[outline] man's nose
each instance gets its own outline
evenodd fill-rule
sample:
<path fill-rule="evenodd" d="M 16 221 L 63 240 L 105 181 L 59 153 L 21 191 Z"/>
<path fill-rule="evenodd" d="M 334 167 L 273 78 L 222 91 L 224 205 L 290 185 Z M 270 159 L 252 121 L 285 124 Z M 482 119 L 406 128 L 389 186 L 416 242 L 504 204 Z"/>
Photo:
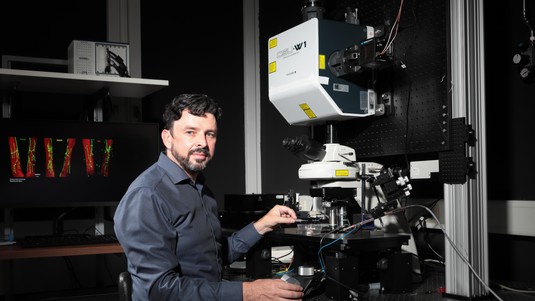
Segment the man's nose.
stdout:
<path fill-rule="evenodd" d="M 206 135 L 198 135 L 196 138 L 196 145 L 203 147 L 204 147 L 208 144 L 207 143 Z"/>

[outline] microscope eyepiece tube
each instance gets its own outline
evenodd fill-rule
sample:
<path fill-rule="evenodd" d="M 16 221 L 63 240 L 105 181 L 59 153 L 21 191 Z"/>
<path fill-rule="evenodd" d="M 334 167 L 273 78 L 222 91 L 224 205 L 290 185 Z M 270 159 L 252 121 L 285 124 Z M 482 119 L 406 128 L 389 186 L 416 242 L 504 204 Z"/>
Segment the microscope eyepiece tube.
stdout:
<path fill-rule="evenodd" d="M 285 148 L 299 157 L 303 158 L 304 160 L 321 161 L 325 156 L 326 152 L 322 144 L 315 140 L 311 140 L 308 136 L 302 136 L 300 137 L 294 137 L 292 138 L 288 137 L 284 139 L 282 143 Z"/>

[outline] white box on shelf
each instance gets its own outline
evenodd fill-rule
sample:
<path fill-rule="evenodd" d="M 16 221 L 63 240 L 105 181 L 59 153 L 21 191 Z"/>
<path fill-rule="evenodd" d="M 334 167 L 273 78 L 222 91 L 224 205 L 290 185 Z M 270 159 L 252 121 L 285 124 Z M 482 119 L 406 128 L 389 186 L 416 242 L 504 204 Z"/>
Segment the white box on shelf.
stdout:
<path fill-rule="evenodd" d="M 103 76 L 110 76 L 129 77 L 129 45 L 122 43 L 98 42 L 77 40 L 73 40 L 68 48 L 68 69 L 69 73 Z"/>

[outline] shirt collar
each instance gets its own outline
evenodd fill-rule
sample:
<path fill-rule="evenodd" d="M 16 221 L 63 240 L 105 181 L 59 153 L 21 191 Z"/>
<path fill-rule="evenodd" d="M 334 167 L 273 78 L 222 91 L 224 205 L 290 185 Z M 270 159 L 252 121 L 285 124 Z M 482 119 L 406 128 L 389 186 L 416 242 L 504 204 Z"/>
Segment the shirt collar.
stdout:
<path fill-rule="evenodd" d="M 170 178 L 173 183 L 177 184 L 186 181 L 190 184 L 191 180 L 184 170 L 177 164 L 170 159 L 165 153 L 166 152 L 161 152 L 157 164 L 162 168 L 163 168 Z M 200 172 L 197 177 L 196 186 L 202 187 L 205 181 L 205 176 Z"/>

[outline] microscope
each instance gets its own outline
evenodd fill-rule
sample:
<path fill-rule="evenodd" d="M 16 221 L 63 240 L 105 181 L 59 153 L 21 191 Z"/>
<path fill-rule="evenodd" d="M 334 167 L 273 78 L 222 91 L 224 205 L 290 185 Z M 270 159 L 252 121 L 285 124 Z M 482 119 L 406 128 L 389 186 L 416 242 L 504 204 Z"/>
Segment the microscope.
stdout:
<path fill-rule="evenodd" d="M 360 212 L 360 208 L 355 198 L 357 191 L 359 167 L 356 163 L 355 150 L 347 146 L 336 143 L 334 137 L 333 124 L 327 124 L 329 134 L 328 143 L 322 144 L 305 136 L 283 139 L 283 146 L 300 158 L 308 161 L 300 167 L 298 173 L 299 179 L 311 181 L 310 195 L 311 202 L 302 201 L 299 196 L 295 196 L 294 206 L 303 221 L 308 222 L 325 223 L 332 229 L 339 227 L 350 225 L 352 221 L 351 215 L 356 210 Z"/>
<path fill-rule="evenodd" d="M 357 161 L 355 150 L 348 146 L 339 144 L 334 134 L 334 123 L 357 118 L 368 118 L 382 116 L 391 111 L 390 91 L 376 85 L 378 73 L 391 63 L 377 54 L 376 45 L 382 38 L 384 31 L 373 27 L 359 24 L 350 20 L 343 22 L 322 19 L 318 14 L 296 26 L 270 38 L 268 42 L 268 89 L 270 101 L 290 125 L 303 126 L 325 125 L 327 133 L 324 144 L 307 137 L 286 138 L 283 142 L 283 146 L 307 162 L 299 168 L 299 179 L 311 181 L 310 200 L 296 196 L 294 201 L 301 208 L 296 208 L 304 221 L 328 224 L 331 229 L 354 223 L 353 215 L 362 211 L 359 203 L 358 188 L 373 185 Z M 387 172 L 385 181 L 378 185 L 388 185 L 391 180 L 396 181 L 397 174 Z"/>
<path fill-rule="evenodd" d="M 408 178 L 402 175 L 402 171 L 394 168 L 386 168 L 379 164 L 371 162 L 357 162 L 356 155 L 353 148 L 337 143 L 334 134 L 334 125 L 330 122 L 327 126 L 327 142 L 323 144 L 306 136 L 283 139 L 283 146 L 292 153 L 306 162 L 300 166 L 298 173 L 299 179 L 310 181 L 311 185 L 309 198 L 303 195 L 293 195 L 289 197 L 291 206 L 295 209 L 303 223 L 309 223 L 324 224 L 328 230 L 339 229 L 357 223 L 365 219 L 364 216 L 375 219 L 384 216 L 386 212 L 397 207 L 399 198 L 409 196 L 412 188 Z M 376 202 L 372 202 L 372 198 L 376 198 Z"/>
<path fill-rule="evenodd" d="M 326 285 L 326 296 L 339 300 L 348 296 L 348 285 L 354 287 L 360 283 L 366 283 L 375 278 L 376 268 L 374 263 L 391 251 L 382 244 L 392 238 L 385 227 L 378 228 L 374 222 L 395 216 L 399 199 L 410 194 L 411 188 L 407 177 L 403 177 L 400 169 L 389 167 L 373 162 L 358 162 L 355 148 L 339 142 L 335 132 L 335 125 L 347 127 L 350 119 L 380 117 L 393 111 L 390 85 L 381 81 L 383 72 L 387 73 L 392 62 L 387 54 L 382 56 L 376 49 L 384 38 L 384 30 L 359 24 L 354 17 L 342 22 L 322 19 L 320 13 L 311 13 L 321 1 L 306 1 L 312 6 L 307 6 L 303 14 L 315 16 L 294 27 L 269 38 L 268 43 L 268 89 L 270 101 L 290 125 L 310 127 L 310 135 L 283 139 L 283 146 L 305 162 L 299 168 L 298 179 L 309 181 L 309 195 L 290 192 L 287 197 L 289 205 L 296 211 L 298 217 L 296 233 L 303 242 L 303 235 L 312 236 L 311 240 L 321 238 L 320 245 L 327 233 L 341 241 L 338 247 L 327 250 L 319 262 L 323 270 L 321 274 L 330 275 Z M 310 254 L 311 249 L 296 244 L 299 248 L 295 250 L 296 266 L 316 260 L 316 250 Z M 314 136 L 318 125 L 326 128 L 326 135 L 318 142 Z M 350 245 L 357 242 L 373 250 L 362 252 Z M 372 241 L 354 236 L 374 236 Z M 404 260 L 408 257 L 403 257 L 403 267 L 409 267 Z M 354 229 L 371 231 L 349 231 Z M 402 260 L 391 260 L 392 264 Z M 405 275 L 401 279 L 411 279 Z"/>

